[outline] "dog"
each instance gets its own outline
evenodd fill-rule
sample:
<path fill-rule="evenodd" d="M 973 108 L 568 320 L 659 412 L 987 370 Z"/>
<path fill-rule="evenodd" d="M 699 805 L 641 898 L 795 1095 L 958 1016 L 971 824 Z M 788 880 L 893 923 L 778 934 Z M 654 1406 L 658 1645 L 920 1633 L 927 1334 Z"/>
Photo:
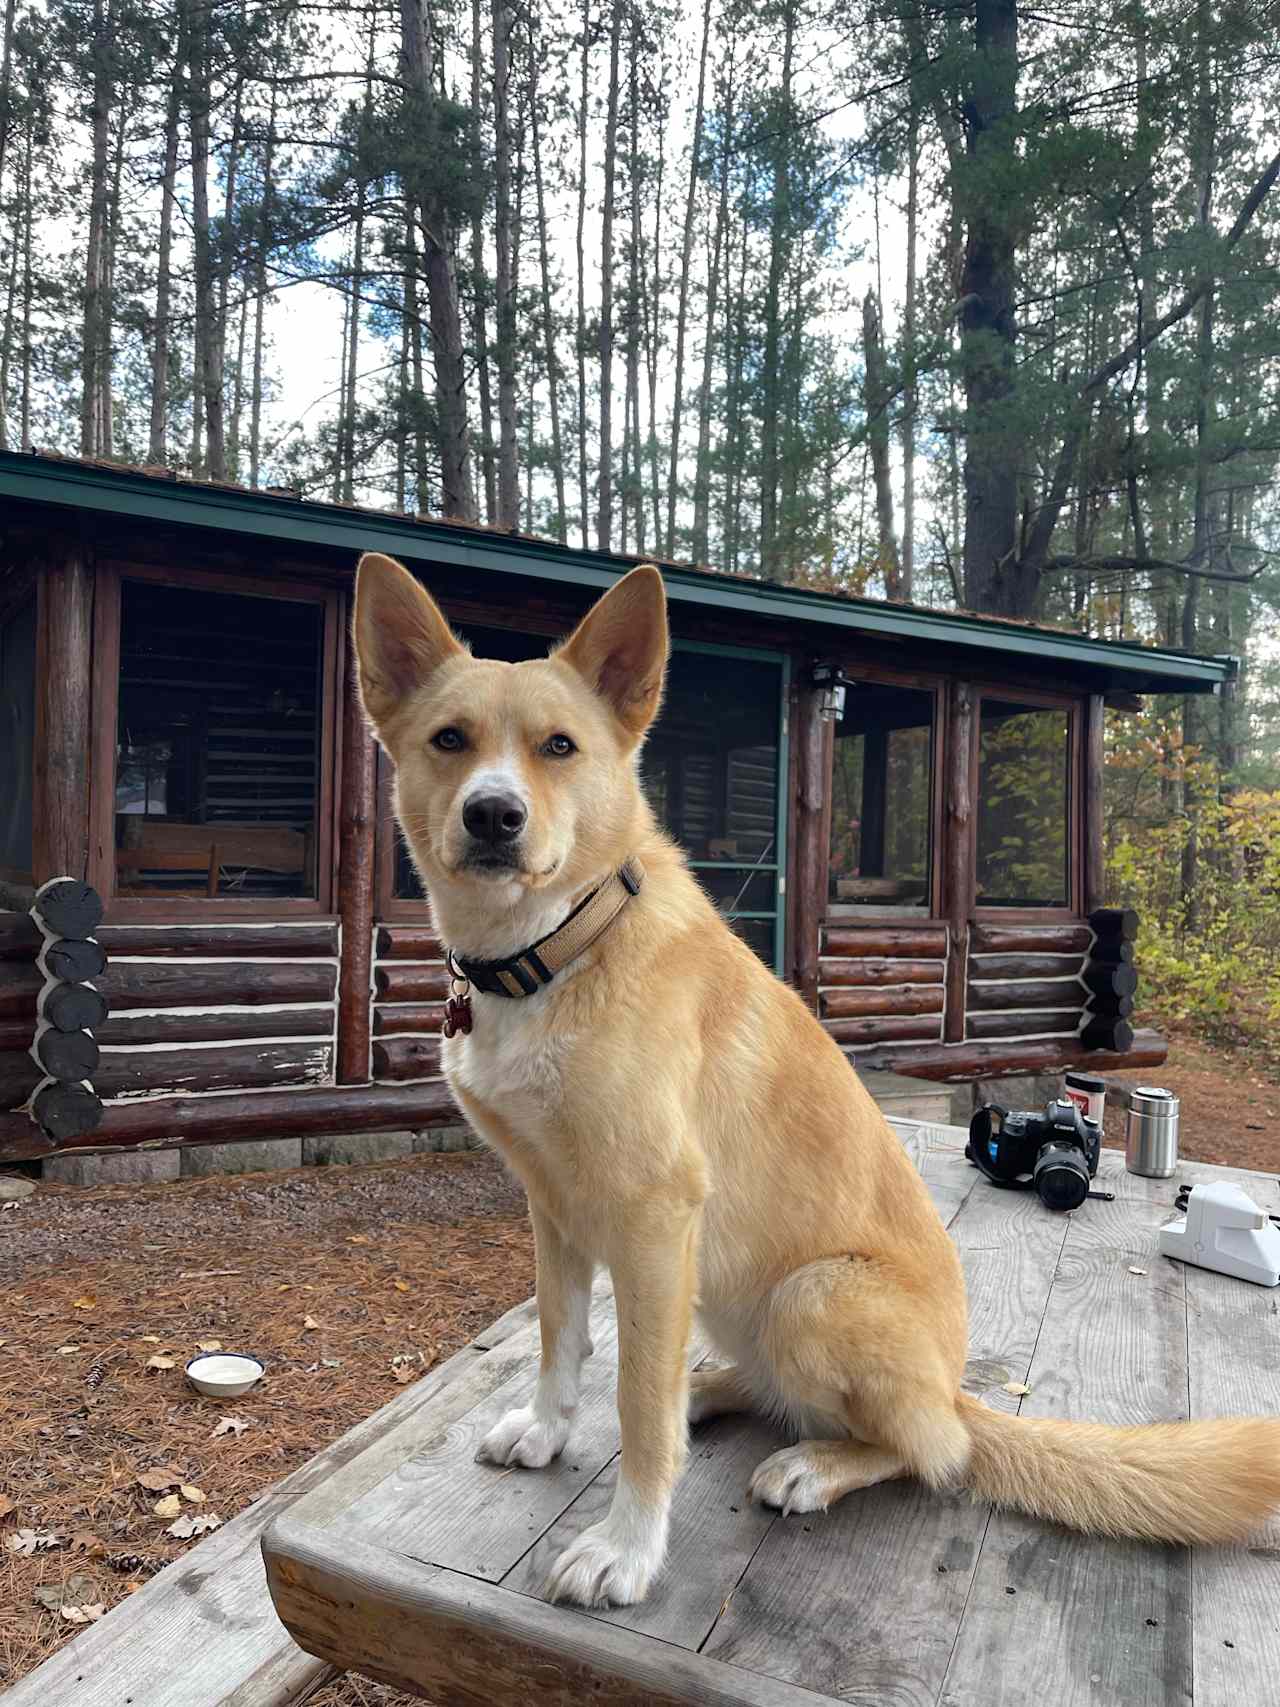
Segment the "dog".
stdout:
<path fill-rule="evenodd" d="M 607 1517 L 579 1535 L 552 1566 L 550 1597 L 590 1606 L 641 1601 L 663 1563 L 673 1491 L 685 1457 L 688 1426 L 721 1414 L 755 1409 L 787 1425 L 799 1439 L 757 1466 L 750 1495 L 785 1513 L 811 1512 L 887 1478 L 913 1477 L 1091 1533 L 1204 1544 L 1240 1539 L 1280 1505 L 1280 1420 L 1254 1419 L 1115 1427 L 1026 1419 L 986 1407 L 959 1388 L 967 1350 L 967 1301 L 959 1258 L 918 1173 L 842 1054 L 800 999 L 730 930 L 654 817 L 638 782 L 638 751 L 660 707 L 669 645 L 663 580 L 650 565 L 626 573 L 547 658 L 513 664 L 473 658 L 417 579 L 390 558 L 366 553 L 359 567 L 353 629 L 364 709 L 395 768 L 396 812 L 429 895 L 434 922 L 459 974 L 495 983 L 452 1005 L 442 1066 L 457 1104 L 526 1186 L 535 1241 L 542 1363 L 531 1401 L 501 1418 L 477 1453 L 496 1466 L 546 1467 L 567 1445 L 578 1399 L 593 1272 L 603 1264 L 612 1274 L 619 1334 L 620 1473 Z M 688 1375 L 687 1351 L 694 1311 L 728 1366 Z M 607 921 L 585 944 L 570 939 L 592 911 Z"/>

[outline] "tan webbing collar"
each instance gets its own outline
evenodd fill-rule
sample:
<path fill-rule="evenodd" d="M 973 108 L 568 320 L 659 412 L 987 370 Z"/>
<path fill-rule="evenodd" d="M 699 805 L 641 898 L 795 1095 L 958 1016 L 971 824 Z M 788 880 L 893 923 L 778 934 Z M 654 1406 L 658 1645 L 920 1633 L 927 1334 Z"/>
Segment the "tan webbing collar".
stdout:
<path fill-rule="evenodd" d="M 641 862 L 634 856 L 579 904 L 560 927 L 521 952 L 502 960 L 471 960 L 449 954 L 449 966 L 456 976 L 464 977 L 480 992 L 509 997 L 531 996 L 553 980 L 554 976 L 602 936 L 641 887 L 645 874 Z"/>

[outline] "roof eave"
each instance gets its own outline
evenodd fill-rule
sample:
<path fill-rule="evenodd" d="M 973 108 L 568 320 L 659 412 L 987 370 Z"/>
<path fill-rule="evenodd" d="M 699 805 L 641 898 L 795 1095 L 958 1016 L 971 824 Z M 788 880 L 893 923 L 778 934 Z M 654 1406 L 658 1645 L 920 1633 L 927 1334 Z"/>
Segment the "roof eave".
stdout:
<path fill-rule="evenodd" d="M 123 470 L 0 452 L 0 497 L 122 517 L 133 517 L 349 551 L 384 549 L 410 561 L 506 573 L 597 589 L 609 586 L 627 566 L 626 558 L 569 549 L 548 541 L 374 511 L 347 509 L 255 492 L 212 487 Z M 670 597 L 679 602 L 803 624 L 833 636 L 848 630 L 945 648 L 1047 659 L 1088 676 L 1099 691 L 1122 689 L 1138 693 L 1211 693 L 1234 674 L 1234 661 L 1159 651 L 991 619 L 885 604 L 662 565 Z"/>

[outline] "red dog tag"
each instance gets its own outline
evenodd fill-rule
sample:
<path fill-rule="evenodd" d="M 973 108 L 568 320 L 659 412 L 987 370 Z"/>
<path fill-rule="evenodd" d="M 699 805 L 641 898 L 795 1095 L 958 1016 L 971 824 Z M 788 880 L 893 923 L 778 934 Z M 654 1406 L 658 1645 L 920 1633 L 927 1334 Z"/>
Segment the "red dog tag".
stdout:
<path fill-rule="evenodd" d="M 445 1038 L 451 1038 L 459 1033 L 471 1034 L 473 1021 L 472 1007 L 469 995 L 465 994 L 461 995 L 454 994 L 449 997 L 446 1003 L 442 1031 Z"/>

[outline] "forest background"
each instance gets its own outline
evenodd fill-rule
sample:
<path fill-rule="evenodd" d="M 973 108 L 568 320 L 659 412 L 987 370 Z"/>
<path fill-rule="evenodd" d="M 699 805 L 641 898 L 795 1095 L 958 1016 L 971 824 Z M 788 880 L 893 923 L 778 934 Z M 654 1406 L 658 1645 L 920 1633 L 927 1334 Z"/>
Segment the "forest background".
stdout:
<path fill-rule="evenodd" d="M 0 0 L 0 445 L 167 466 L 194 476 L 461 518 L 814 586 L 1007 615 L 1241 659 L 1234 691 L 1217 700 L 1157 700 L 1108 720 L 1107 838 L 1112 896 L 1140 908 L 1145 999 L 1159 1017 L 1280 1063 L 1280 602 L 1280 5 L 1215 0 L 652 0 L 373 0 Z"/>

